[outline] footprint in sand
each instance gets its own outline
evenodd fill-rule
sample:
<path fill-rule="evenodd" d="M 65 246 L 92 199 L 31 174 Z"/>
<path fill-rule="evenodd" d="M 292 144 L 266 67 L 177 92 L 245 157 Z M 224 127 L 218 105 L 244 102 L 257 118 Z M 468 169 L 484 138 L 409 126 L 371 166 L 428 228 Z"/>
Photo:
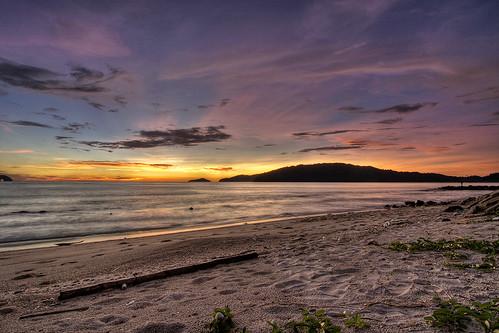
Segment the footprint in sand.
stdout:
<path fill-rule="evenodd" d="M 56 259 L 52 259 L 48 260 L 44 260 L 36 262 L 38 264 L 44 264 L 51 263 L 56 261 Z"/>
<path fill-rule="evenodd" d="M 300 280 L 294 279 L 290 280 L 289 280 L 281 282 L 274 284 L 275 287 L 279 289 L 287 290 L 299 288 L 304 286 L 304 282 Z"/>
<path fill-rule="evenodd" d="M 93 305 L 106 305 L 115 304 L 122 301 L 126 300 L 126 298 L 112 297 L 107 299 L 106 299 L 93 303 Z"/>
<path fill-rule="evenodd" d="M 209 281 L 213 279 L 214 279 L 214 277 L 206 276 L 201 276 L 203 277 L 196 278 L 191 281 L 192 284 L 201 284 Z"/>
<path fill-rule="evenodd" d="M 388 283 L 387 283 L 382 286 L 384 289 L 384 293 L 389 296 L 396 297 L 401 297 L 406 295 L 413 291 L 415 285 L 414 281 L 417 277 L 417 275 L 413 273 L 405 272 L 400 272 L 400 270 L 394 270 L 393 273 L 394 274 Z"/>
<path fill-rule="evenodd" d="M 119 325 L 125 323 L 129 320 L 129 318 L 120 316 L 112 315 L 108 315 L 99 319 L 99 320 L 107 325 Z"/>
<path fill-rule="evenodd" d="M 180 323 L 147 323 L 147 324 L 134 330 L 133 332 L 136 333 L 179 333 L 184 331 L 185 327 L 185 325 Z"/>
<path fill-rule="evenodd" d="M 181 293 L 171 293 L 173 294 L 169 295 L 169 298 L 173 300 L 177 300 L 175 301 L 181 300 L 186 297 L 186 295 Z"/>
<path fill-rule="evenodd" d="M 221 295 L 228 295 L 233 294 L 237 292 L 237 290 L 229 289 L 227 290 L 223 290 L 218 293 Z"/>
<path fill-rule="evenodd" d="M 130 305 L 130 308 L 134 310 L 137 310 L 146 308 L 154 305 L 153 303 L 145 301 L 138 301 L 140 302 L 135 302 Z"/>
<path fill-rule="evenodd" d="M 26 273 L 28 274 L 23 274 L 15 276 L 12 280 L 22 280 L 37 277 L 41 277 L 45 275 L 41 273 L 35 274 L 37 273 Z"/>

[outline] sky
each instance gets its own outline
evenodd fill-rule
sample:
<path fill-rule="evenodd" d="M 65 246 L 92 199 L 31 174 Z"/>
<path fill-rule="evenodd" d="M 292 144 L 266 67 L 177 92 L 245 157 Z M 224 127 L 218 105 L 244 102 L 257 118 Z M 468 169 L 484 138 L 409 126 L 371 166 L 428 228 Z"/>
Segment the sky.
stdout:
<path fill-rule="evenodd" d="M 292 1 L 189 1 L 14 1 L 0 0 L 0 172 L 21 180 L 54 180 L 181 181 L 201 177 L 215 180 L 240 174 L 254 174 L 289 165 L 331 162 L 341 162 L 404 171 L 437 172 L 452 175 L 486 175 L 499 170 L 499 2 L 495 0 L 465 1 L 384 0 Z"/>

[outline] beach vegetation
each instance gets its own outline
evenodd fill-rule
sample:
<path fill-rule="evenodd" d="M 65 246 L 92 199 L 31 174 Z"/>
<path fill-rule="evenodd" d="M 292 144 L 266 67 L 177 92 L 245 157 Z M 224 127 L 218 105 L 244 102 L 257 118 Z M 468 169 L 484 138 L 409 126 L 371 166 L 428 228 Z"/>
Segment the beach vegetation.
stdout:
<path fill-rule="evenodd" d="M 233 315 L 229 307 L 227 306 L 221 308 L 217 308 L 213 311 L 212 316 L 212 320 L 209 326 L 209 333 L 230 333 L 235 325 L 233 319 Z"/>
<path fill-rule="evenodd" d="M 483 303 L 477 302 L 473 302 L 471 306 L 464 305 L 452 299 L 445 301 L 437 298 L 438 307 L 431 316 L 425 317 L 425 320 L 433 327 L 449 332 L 466 332 L 474 325 L 482 328 L 483 332 L 488 333 L 499 333 L 499 298 Z"/>
<path fill-rule="evenodd" d="M 412 253 L 422 251 L 443 252 L 445 256 L 453 261 L 468 259 L 468 255 L 459 251 L 472 251 L 484 254 L 484 256 L 481 263 L 477 263 L 451 262 L 447 264 L 448 266 L 465 269 L 468 268 L 476 269 L 488 272 L 496 270 L 496 255 L 499 250 L 499 240 L 492 241 L 484 240 L 476 240 L 464 238 L 453 240 L 443 240 L 443 239 L 435 241 L 422 238 L 412 242 L 405 243 L 398 241 L 396 241 L 389 244 L 388 248 L 392 250 L 402 252 L 404 251 Z"/>
<path fill-rule="evenodd" d="M 351 328 L 360 329 L 364 329 L 369 327 L 369 324 L 363 319 L 359 313 L 348 314 L 347 312 L 344 322 L 346 327 Z"/>
<path fill-rule="evenodd" d="M 323 309 L 315 311 L 315 312 L 307 309 L 303 309 L 302 313 L 302 317 L 299 321 L 293 320 L 288 322 L 283 325 L 284 328 L 279 327 L 275 322 L 269 322 L 272 329 L 271 333 L 283 333 L 287 332 L 300 333 L 340 333 L 342 329 L 338 326 L 334 325 L 330 317 L 326 313 Z"/>

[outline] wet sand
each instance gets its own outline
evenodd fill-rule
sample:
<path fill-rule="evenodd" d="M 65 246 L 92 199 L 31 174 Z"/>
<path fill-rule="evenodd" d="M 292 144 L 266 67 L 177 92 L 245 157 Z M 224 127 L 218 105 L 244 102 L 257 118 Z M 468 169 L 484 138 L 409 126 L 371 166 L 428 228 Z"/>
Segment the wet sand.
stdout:
<path fill-rule="evenodd" d="M 391 251 L 385 246 L 393 241 L 411 241 L 421 237 L 432 239 L 453 239 L 463 237 L 490 240 L 498 239 L 499 223 L 488 216 L 472 216 L 466 213 L 444 213 L 445 206 L 404 208 L 307 218 L 300 220 L 237 226 L 177 234 L 0 253 L 0 332 L 133 332 L 142 333 L 165 332 L 203 332 L 214 308 L 227 305 L 232 309 L 239 327 L 246 326 L 252 332 L 269 332 L 268 319 L 280 322 L 299 317 L 301 308 L 325 308 L 337 324 L 342 324 L 342 312 L 360 312 L 371 327 L 364 332 L 435 332 L 423 321 L 436 305 L 432 297 L 455 298 L 463 302 L 499 297 L 499 273 L 448 267 L 444 255 L 433 252 L 411 253 Z M 153 281 L 121 290 L 109 290 L 97 294 L 61 301 L 56 300 L 60 290 L 201 262 L 217 257 L 240 253 L 255 249 L 260 255 L 258 259 L 216 267 L 194 273 Z M 59 310 L 74 307 L 89 307 L 84 311 L 57 314 L 28 319 L 18 319 L 23 315 L 34 312 Z"/>

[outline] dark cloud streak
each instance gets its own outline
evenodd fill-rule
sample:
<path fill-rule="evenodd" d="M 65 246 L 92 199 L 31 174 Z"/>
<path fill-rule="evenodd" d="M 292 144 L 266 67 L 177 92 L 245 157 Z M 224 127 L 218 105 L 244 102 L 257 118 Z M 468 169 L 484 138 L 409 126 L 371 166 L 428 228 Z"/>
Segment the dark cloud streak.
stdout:
<path fill-rule="evenodd" d="M 112 142 L 96 141 L 79 141 L 78 143 L 95 148 L 118 149 L 128 149 L 149 148 L 171 146 L 195 146 L 202 143 L 217 142 L 229 139 L 232 135 L 223 132 L 224 126 L 209 126 L 204 128 L 196 127 L 185 129 L 159 130 L 142 130 L 138 132 L 138 138 Z"/>

